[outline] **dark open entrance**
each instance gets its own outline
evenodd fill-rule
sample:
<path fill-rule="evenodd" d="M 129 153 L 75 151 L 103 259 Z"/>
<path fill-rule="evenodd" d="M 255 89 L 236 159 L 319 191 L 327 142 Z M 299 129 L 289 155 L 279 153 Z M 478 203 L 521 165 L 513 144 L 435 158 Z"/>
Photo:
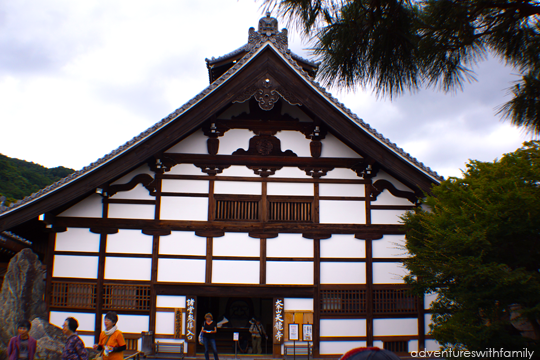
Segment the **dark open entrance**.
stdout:
<path fill-rule="evenodd" d="M 219 354 L 234 354 L 234 348 L 233 333 L 238 332 L 244 348 L 247 344 L 248 353 L 252 353 L 252 339 L 249 329 L 251 325 L 250 320 L 259 318 L 268 336 L 268 340 L 262 337 L 262 354 L 272 354 L 272 331 L 273 315 L 272 298 L 232 297 L 209 297 L 199 296 L 197 300 L 198 304 L 197 317 L 197 335 L 199 334 L 204 320 L 204 315 L 209 312 L 213 315 L 214 321 L 219 322 L 225 318 L 229 321 L 221 326 L 218 330 L 216 338 L 217 349 Z M 196 353 L 204 353 L 204 346 L 197 343 Z M 242 354 L 239 349 L 237 354 Z M 213 358 L 211 352 L 209 358 Z"/>

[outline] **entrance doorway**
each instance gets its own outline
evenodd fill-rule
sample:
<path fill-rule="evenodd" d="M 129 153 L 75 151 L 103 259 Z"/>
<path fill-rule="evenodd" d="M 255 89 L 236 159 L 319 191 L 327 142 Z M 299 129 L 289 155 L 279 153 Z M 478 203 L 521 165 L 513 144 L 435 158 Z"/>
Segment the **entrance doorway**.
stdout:
<path fill-rule="evenodd" d="M 234 333 L 239 333 L 240 340 L 237 345 L 245 349 L 246 353 L 253 354 L 253 348 L 252 338 L 249 329 L 253 321 L 257 319 L 261 322 L 268 337 L 268 340 L 262 335 L 261 345 L 263 354 L 272 354 L 273 315 L 272 298 L 232 297 L 207 297 L 199 296 L 197 299 L 197 336 L 201 330 L 205 313 L 211 313 L 216 323 L 223 323 L 216 335 L 216 343 L 219 354 L 235 354 L 235 343 L 233 339 Z M 196 353 L 204 353 L 204 346 L 197 343 Z M 240 356 L 243 352 L 238 348 L 237 352 Z M 210 357 L 212 360 L 212 355 L 210 350 Z"/>

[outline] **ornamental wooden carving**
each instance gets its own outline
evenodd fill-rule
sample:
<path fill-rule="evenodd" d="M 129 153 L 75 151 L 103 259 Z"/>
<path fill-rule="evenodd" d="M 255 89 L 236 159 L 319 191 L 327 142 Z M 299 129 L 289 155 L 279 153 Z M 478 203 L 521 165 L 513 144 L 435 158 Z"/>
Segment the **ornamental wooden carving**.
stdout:
<path fill-rule="evenodd" d="M 386 180 L 377 180 L 372 184 L 371 189 L 371 195 L 374 199 L 386 189 L 393 195 L 401 198 L 405 198 L 415 205 L 419 201 L 415 193 L 411 192 L 403 191 L 396 189 L 393 184 Z"/>
<path fill-rule="evenodd" d="M 232 155 L 245 155 L 268 156 L 285 156 L 298 157 L 295 153 L 290 150 L 282 151 L 281 148 L 281 143 L 279 139 L 273 135 L 269 135 L 265 132 L 261 130 L 261 135 L 256 136 L 252 137 L 249 141 L 249 147 L 247 151 L 241 148 L 236 150 Z"/>
<path fill-rule="evenodd" d="M 267 73 L 264 77 L 255 84 L 250 86 L 241 94 L 233 100 L 233 103 L 242 103 L 248 100 L 252 97 L 258 102 L 260 108 L 266 111 L 269 111 L 273 109 L 275 104 L 279 101 L 280 97 L 292 105 L 302 105 L 298 98 L 281 86 Z"/>

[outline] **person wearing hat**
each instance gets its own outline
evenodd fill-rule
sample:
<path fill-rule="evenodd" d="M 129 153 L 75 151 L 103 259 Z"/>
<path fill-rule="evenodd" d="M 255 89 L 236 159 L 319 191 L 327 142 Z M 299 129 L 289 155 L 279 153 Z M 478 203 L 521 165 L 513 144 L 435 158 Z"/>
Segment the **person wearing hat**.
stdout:
<path fill-rule="evenodd" d="M 94 350 L 103 351 L 103 356 L 104 360 L 123 360 L 123 351 L 126 350 L 126 344 L 123 335 L 119 329 L 118 331 L 116 324 L 118 320 L 118 316 L 115 312 L 111 311 L 105 315 L 104 321 L 105 330 L 101 332 L 98 343 L 93 346 Z"/>
<path fill-rule="evenodd" d="M 213 317 L 211 313 L 207 313 L 205 316 L 205 321 L 203 324 L 202 332 L 203 334 L 203 343 L 205 347 L 205 360 L 209 360 L 209 348 L 211 347 L 213 354 L 215 360 L 219 360 L 216 343 L 215 339 L 217 331 L 217 325 L 215 321 L 213 321 Z"/>

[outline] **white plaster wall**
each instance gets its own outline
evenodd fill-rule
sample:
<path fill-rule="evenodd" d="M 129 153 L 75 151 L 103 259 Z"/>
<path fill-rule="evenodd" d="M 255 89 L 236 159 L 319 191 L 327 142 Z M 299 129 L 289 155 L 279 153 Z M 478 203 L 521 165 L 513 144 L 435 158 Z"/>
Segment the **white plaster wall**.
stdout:
<path fill-rule="evenodd" d="M 414 335 L 418 335 L 418 320 L 413 318 L 409 319 L 405 318 L 406 319 L 373 319 L 373 336 L 393 336 Z"/>
<path fill-rule="evenodd" d="M 158 271 L 157 280 L 160 282 L 175 282 L 198 283 L 205 283 L 206 264 L 206 260 L 190 259 L 158 259 Z"/>
<path fill-rule="evenodd" d="M 99 252 L 100 236 L 99 234 L 95 234 L 84 228 L 67 228 L 66 232 L 56 233 L 55 247 L 55 251 L 66 251 L 89 252 Z"/>
<path fill-rule="evenodd" d="M 362 347 L 366 347 L 367 343 L 366 341 L 321 341 L 319 345 L 320 347 L 320 355 L 341 355 L 355 348 Z"/>
<path fill-rule="evenodd" d="M 334 136 L 332 134 L 328 133 L 325 138 L 326 139 L 321 140 L 322 144 L 323 144 L 322 148 L 321 157 L 331 157 L 354 158 L 360 158 L 362 157 Z"/>
<path fill-rule="evenodd" d="M 147 281 L 151 280 L 151 270 L 152 258 L 135 258 L 113 257 L 109 256 L 105 258 L 105 272 L 104 279 L 131 280 L 138 280 Z"/>
<path fill-rule="evenodd" d="M 425 342 L 425 350 L 432 351 L 437 351 L 441 350 L 441 345 L 435 340 L 430 339 L 426 339 Z"/>
<path fill-rule="evenodd" d="M 148 254 L 152 254 L 153 241 L 153 237 L 144 234 L 139 230 L 121 229 L 115 234 L 111 234 L 107 235 L 106 253 L 129 253 Z"/>
<path fill-rule="evenodd" d="M 276 171 L 275 175 L 271 177 L 274 178 L 308 178 L 308 175 L 306 175 L 305 171 L 298 169 L 300 168 L 294 167 L 284 167 L 281 169 Z"/>
<path fill-rule="evenodd" d="M 192 164 L 179 164 L 174 166 L 173 166 L 170 171 L 166 172 L 166 175 L 198 175 L 200 176 L 205 175 L 201 170 L 201 169 Z"/>
<path fill-rule="evenodd" d="M 325 179 L 347 179 L 358 180 L 362 179 L 356 174 L 356 172 L 350 169 L 344 168 L 336 168 L 326 173 L 328 174 L 322 178 Z"/>
<path fill-rule="evenodd" d="M 320 336 L 335 336 L 343 337 L 352 336 L 367 336 L 366 323 L 366 319 L 321 319 L 320 322 Z"/>
<path fill-rule="evenodd" d="M 280 139 L 281 143 L 281 151 L 291 150 L 300 157 L 311 157 L 310 148 L 310 142 L 301 132 L 295 131 L 281 131 L 275 135 Z"/>
<path fill-rule="evenodd" d="M 260 182 L 256 182 L 226 181 L 215 181 L 214 188 L 214 194 L 232 194 L 255 195 L 261 195 L 262 191 L 262 185 Z"/>
<path fill-rule="evenodd" d="M 371 224 L 403 224 L 403 221 L 399 218 L 406 213 L 406 210 L 379 210 L 371 209 Z"/>
<path fill-rule="evenodd" d="M 111 184 L 113 185 L 124 184 L 128 183 L 136 176 L 140 174 L 148 174 L 154 177 L 155 173 L 151 170 L 147 164 L 145 164 L 123 176 Z"/>
<path fill-rule="evenodd" d="M 208 138 L 204 134 L 200 128 L 192 134 L 187 137 L 164 152 L 169 153 L 173 153 L 196 154 L 208 154 L 207 145 L 206 141 Z"/>
<path fill-rule="evenodd" d="M 247 233 L 240 233 L 230 232 L 221 237 L 213 238 L 213 256 L 251 256 L 260 257 L 260 239 L 250 238 Z"/>
<path fill-rule="evenodd" d="M 409 352 L 414 351 L 418 351 L 418 340 L 410 340 L 408 343 L 408 350 Z"/>
<path fill-rule="evenodd" d="M 377 174 L 372 180 L 373 183 L 377 181 L 378 180 L 386 180 L 392 183 L 396 189 L 404 191 L 413 191 L 408 187 L 406 186 L 402 183 L 384 171 L 383 170 L 379 170 Z"/>
<path fill-rule="evenodd" d="M 160 219 L 165 220 L 206 221 L 208 217 L 208 197 L 194 197 L 172 196 L 163 196 L 161 199 Z"/>
<path fill-rule="evenodd" d="M 174 330 L 175 312 L 164 312 L 156 311 L 156 334 L 167 335 L 174 335 Z"/>
<path fill-rule="evenodd" d="M 297 183 L 275 182 L 269 182 L 267 186 L 267 195 L 282 195 L 305 196 L 314 196 L 314 185 L 311 183 Z"/>
<path fill-rule="evenodd" d="M 124 333 L 140 333 L 144 331 L 149 331 L 149 316 L 145 315 L 126 315 L 118 314 L 118 320 L 117 325 L 119 330 L 120 330 Z M 104 322 L 105 313 L 102 318 L 102 322 Z"/>
<path fill-rule="evenodd" d="M 366 250 L 365 240 L 357 239 L 351 234 L 334 234 L 331 238 L 320 240 L 320 254 L 321 258 L 327 258 L 331 257 L 336 258 L 365 258 L 365 248 Z"/>
<path fill-rule="evenodd" d="M 321 183 L 319 186 L 319 196 L 342 196 L 361 197 L 365 196 L 365 188 L 364 184 L 342 184 Z"/>
<path fill-rule="evenodd" d="M 260 265 L 260 261 L 232 260 L 213 260 L 212 267 L 212 283 L 239 284 L 259 284 Z"/>
<path fill-rule="evenodd" d="M 309 298 L 284 298 L 284 309 L 288 311 L 292 310 L 297 311 L 314 311 L 314 308 L 313 299 Z"/>
<path fill-rule="evenodd" d="M 218 155 L 231 155 L 235 151 L 240 148 L 241 148 L 247 151 L 249 147 L 249 139 L 256 135 L 252 132 L 245 129 L 233 129 L 228 131 L 221 137 L 219 137 L 220 142 L 218 151 Z"/>
<path fill-rule="evenodd" d="M 373 262 L 373 284 L 393 284 L 404 283 L 403 276 L 407 275 L 408 272 L 402 263 L 384 262 Z"/>
<path fill-rule="evenodd" d="M 79 202 L 74 205 L 58 215 L 60 217 L 80 217 L 97 218 L 101 218 L 103 213 L 103 208 L 102 199 L 101 195 L 93 194 Z"/>
<path fill-rule="evenodd" d="M 353 224 L 366 224 L 365 205 L 365 201 L 350 201 L 328 200 L 320 200 L 319 205 L 320 219 L 320 223 Z"/>
<path fill-rule="evenodd" d="M 159 245 L 159 254 L 176 255 L 197 255 L 202 256 L 206 255 L 206 248 L 207 238 L 196 236 L 194 232 L 184 231 L 172 231 L 170 235 L 164 236 L 160 236 Z"/>
<path fill-rule="evenodd" d="M 166 179 L 162 179 L 162 192 L 183 193 L 197 193 L 208 194 L 209 190 L 209 181 L 201 180 L 186 180 Z"/>
<path fill-rule="evenodd" d="M 321 284 L 366 284 L 366 267 L 364 262 L 321 262 L 320 267 L 321 274 L 320 277 Z"/>
<path fill-rule="evenodd" d="M 424 314 L 424 334 L 429 334 L 431 330 L 430 326 L 433 322 L 432 318 L 432 314 Z"/>
<path fill-rule="evenodd" d="M 253 170 L 249 169 L 246 166 L 234 165 L 228 168 L 224 169 L 222 173 L 221 174 L 217 174 L 218 177 L 223 176 L 229 176 L 248 177 L 255 177 L 259 178 L 260 176 L 255 174 Z"/>
<path fill-rule="evenodd" d="M 129 204 L 109 204 L 108 217 L 111 218 L 137 219 L 154 219 L 155 215 L 155 205 Z"/>
<path fill-rule="evenodd" d="M 304 257 L 313 258 L 313 240 L 304 238 L 303 239 L 302 234 L 282 233 L 275 238 L 271 238 L 266 240 L 267 250 L 266 254 L 268 258 L 275 257 Z"/>
<path fill-rule="evenodd" d="M 405 257 L 408 257 L 409 255 L 405 248 L 405 235 L 384 235 L 382 239 L 372 241 L 372 245 L 373 257 L 376 258 Z"/>
<path fill-rule="evenodd" d="M 186 296 L 166 295 L 157 295 L 156 298 L 156 307 L 159 308 L 185 308 L 186 306 Z"/>
<path fill-rule="evenodd" d="M 95 340 L 94 336 L 86 335 L 79 335 L 79 338 L 83 341 L 85 349 L 86 347 L 90 348 L 94 345 L 95 341 Z"/>
<path fill-rule="evenodd" d="M 312 285 L 313 283 L 313 262 L 297 261 L 267 261 L 267 277 L 266 282 L 267 284 Z"/>
<path fill-rule="evenodd" d="M 132 190 L 128 191 L 121 191 L 110 197 L 112 199 L 128 199 L 149 200 L 154 200 L 155 198 L 156 197 L 150 195 L 149 191 L 141 184 L 139 182 Z"/>
<path fill-rule="evenodd" d="M 371 202 L 374 205 L 385 205 L 406 206 L 410 206 L 415 205 L 407 199 L 405 198 L 396 197 L 389 192 L 386 188 L 382 193 L 378 195 L 376 201 Z"/>
<path fill-rule="evenodd" d="M 98 271 L 98 256 L 82 256 L 60 255 L 55 255 L 53 262 L 53 277 L 78 278 L 96 279 Z"/>
<path fill-rule="evenodd" d="M 424 296 L 424 309 L 426 309 L 426 310 L 430 309 L 433 302 L 437 299 L 438 295 L 437 293 L 432 293 Z"/>
<path fill-rule="evenodd" d="M 66 318 L 71 317 L 75 318 L 78 322 L 79 325 L 77 331 L 94 331 L 95 327 L 95 314 L 91 313 L 71 312 L 51 311 L 49 314 L 49 322 L 52 324 L 62 328 Z"/>

